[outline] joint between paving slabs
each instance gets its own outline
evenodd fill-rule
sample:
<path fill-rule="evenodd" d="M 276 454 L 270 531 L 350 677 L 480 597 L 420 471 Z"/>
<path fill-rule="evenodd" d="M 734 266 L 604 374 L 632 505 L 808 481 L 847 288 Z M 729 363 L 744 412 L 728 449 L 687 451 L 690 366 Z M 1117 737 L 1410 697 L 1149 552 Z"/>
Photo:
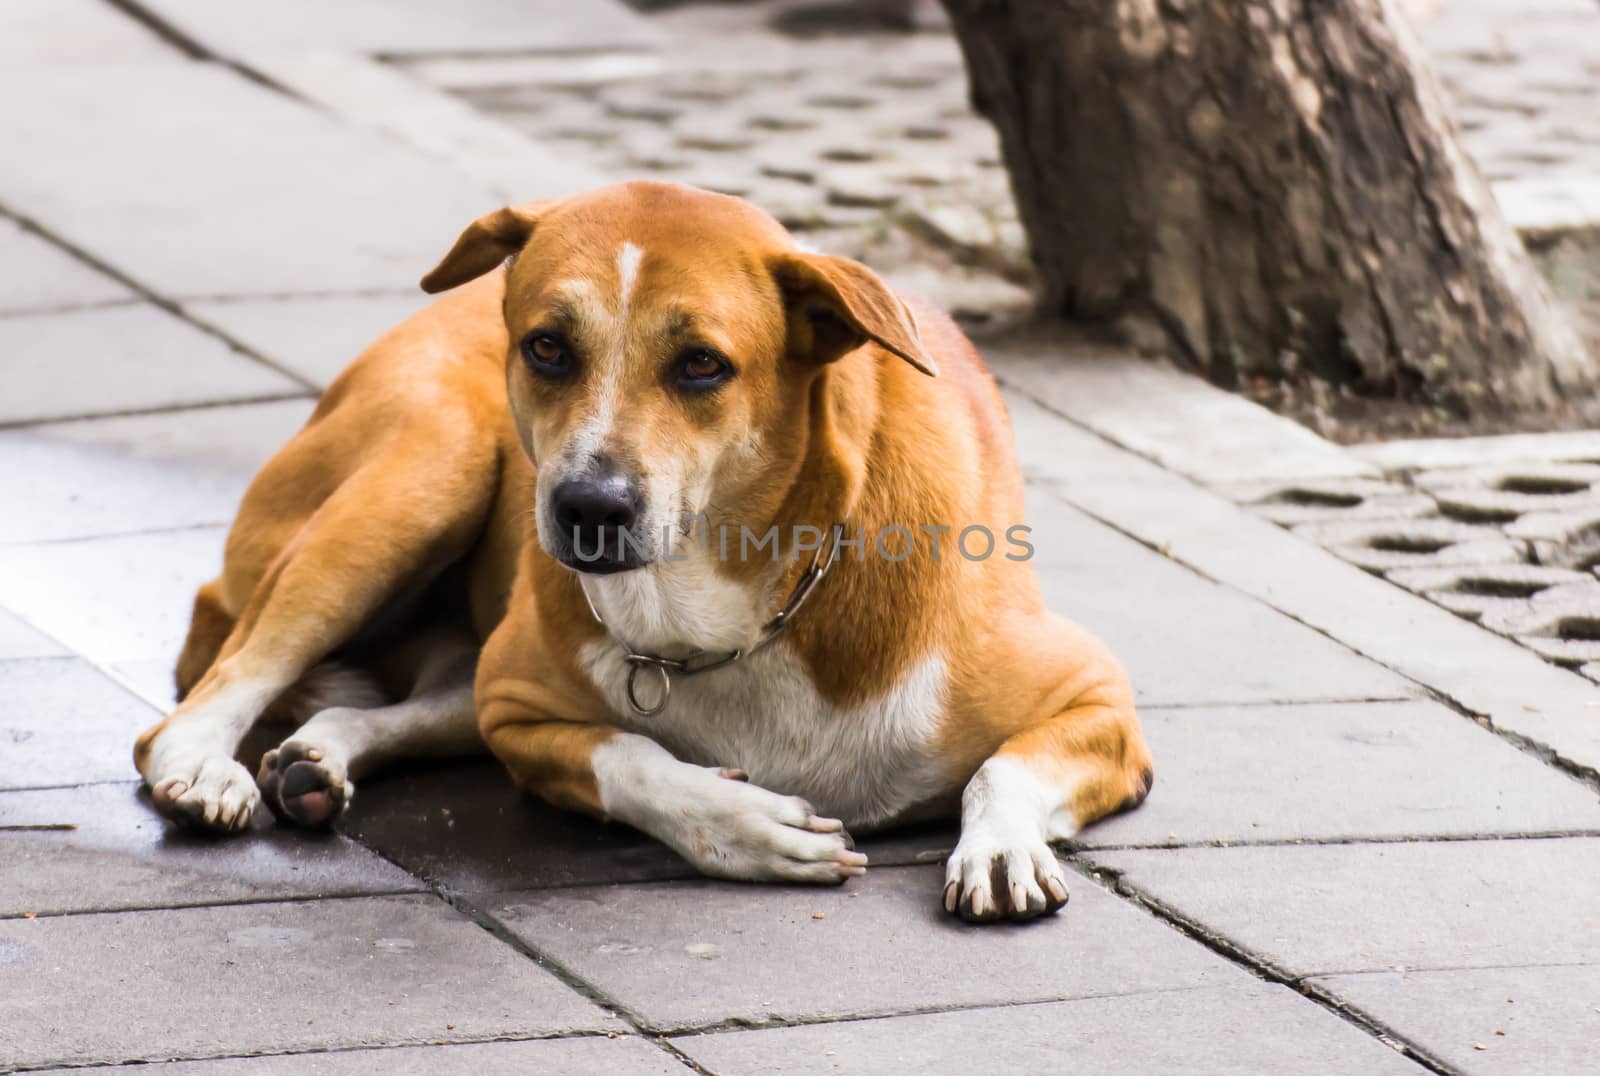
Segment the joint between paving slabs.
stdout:
<path fill-rule="evenodd" d="M 1362 1031 L 1438 1076 L 1464 1076 L 1461 1072 L 1413 1041 L 1364 1011 L 1302 977 L 1296 976 L 1257 953 L 1184 914 L 1126 881 L 1121 871 L 1071 857 L 1066 862 L 1080 875 L 1141 909 L 1192 940 L 1260 979 L 1292 989 L 1308 1000 Z"/>
<path fill-rule="evenodd" d="M 50 230 L 37 221 L 0 204 L 0 217 L 13 221 L 26 231 L 51 244 L 92 269 L 116 281 L 135 293 L 142 299 L 200 331 L 218 340 L 234 351 L 278 373 L 312 393 L 320 393 L 320 387 L 300 374 L 250 347 L 219 328 L 191 314 L 176 301 L 161 295 L 140 281 Z"/>
<path fill-rule="evenodd" d="M 81 909 L 53 912 L 34 912 L 0 913 L 0 922 L 20 920 L 38 921 L 130 913 L 142 913 L 277 904 L 306 904 L 327 901 L 350 901 L 374 898 L 430 896 L 429 890 L 417 888 L 404 889 L 327 892 L 308 894 L 287 894 L 257 897 L 240 897 L 236 899 L 187 902 L 170 902 L 157 905 L 139 905 Z"/>
<path fill-rule="evenodd" d="M 1086 844 L 1073 839 L 1062 843 L 1061 849 L 1071 855 L 1086 855 L 1118 851 L 1174 850 L 1216 848 L 1328 847 L 1397 844 L 1457 843 L 1499 841 L 1521 841 L 1590 838 L 1600 837 L 1600 829 L 1583 828 L 1545 831 L 1526 831 L 1506 833 L 1465 833 L 1417 835 L 1389 834 L 1352 836 L 1192 840 L 1114 844 Z"/>
<path fill-rule="evenodd" d="M 216 53 L 138 0 L 104 0 L 104 2 L 191 61 L 213 63 L 227 68 L 244 78 L 273 92 L 306 103 L 298 93 L 242 61 Z"/>
<path fill-rule="evenodd" d="M 599 1031 L 570 1031 L 548 1035 L 496 1036 L 487 1037 L 372 1044 L 332 1045 L 307 1049 L 267 1050 L 241 1053 L 195 1054 L 163 1058 L 159 1060 L 127 1059 L 103 1061 L 69 1062 L 48 1061 L 42 1064 L 5 1069 L 6 1073 L 49 1072 L 145 1067 L 160 1064 L 281 1058 L 312 1058 L 324 1055 L 336 1055 L 424 1048 L 483 1045 L 503 1043 L 525 1043 L 638 1037 Z M 706 1074 L 704 1069 L 695 1069 Z"/>

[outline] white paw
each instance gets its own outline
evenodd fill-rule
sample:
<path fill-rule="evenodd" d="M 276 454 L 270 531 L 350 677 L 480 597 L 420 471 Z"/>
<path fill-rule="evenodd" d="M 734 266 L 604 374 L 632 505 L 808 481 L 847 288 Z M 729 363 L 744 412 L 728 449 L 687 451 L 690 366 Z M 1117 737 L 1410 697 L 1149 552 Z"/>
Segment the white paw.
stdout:
<path fill-rule="evenodd" d="M 835 884 L 864 873 L 869 859 L 855 850 L 853 842 L 840 820 L 820 817 L 804 799 L 778 794 L 744 782 L 738 772 L 710 769 L 682 801 L 662 813 L 678 816 L 662 836 L 706 875 L 744 880 L 785 881 Z"/>
<path fill-rule="evenodd" d="M 291 739 L 263 756 L 257 782 L 269 806 L 278 817 L 309 827 L 329 826 L 343 813 L 354 793 L 343 759 L 336 753 L 297 739 Z"/>
<path fill-rule="evenodd" d="M 240 833 L 248 828 L 259 797 L 255 782 L 246 768 L 232 758 L 206 757 L 196 762 L 165 767 L 164 776 L 152 785 L 152 796 L 157 809 L 166 817 L 183 826 L 218 833 Z"/>
<path fill-rule="evenodd" d="M 973 922 L 991 922 L 1004 919 L 1021 920 L 1054 913 L 1066 904 L 1070 896 L 1062 865 L 1048 844 L 1039 836 L 1022 831 L 1020 827 L 988 826 L 964 826 L 962 835 L 947 864 L 944 904 L 946 911 Z"/>

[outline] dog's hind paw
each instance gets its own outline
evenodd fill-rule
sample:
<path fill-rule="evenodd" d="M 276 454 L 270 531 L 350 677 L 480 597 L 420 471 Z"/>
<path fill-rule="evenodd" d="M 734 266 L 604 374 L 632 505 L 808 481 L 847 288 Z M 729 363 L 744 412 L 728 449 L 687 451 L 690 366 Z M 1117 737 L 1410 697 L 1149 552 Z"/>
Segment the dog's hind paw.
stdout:
<path fill-rule="evenodd" d="M 307 827 L 329 826 L 343 813 L 355 791 L 343 765 L 321 748 L 291 739 L 263 756 L 257 783 L 270 808 L 280 818 Z"/>
<path fill-rule="evenodd" d="M 156 808 L 164 816 L 184 828 L 219 834 L 241 833 L 249 827 L 259 796 L 248 770 L 232 758 L 207 758 L 176 773 L 170 772 L 152 784 L 151 793 Z"/>

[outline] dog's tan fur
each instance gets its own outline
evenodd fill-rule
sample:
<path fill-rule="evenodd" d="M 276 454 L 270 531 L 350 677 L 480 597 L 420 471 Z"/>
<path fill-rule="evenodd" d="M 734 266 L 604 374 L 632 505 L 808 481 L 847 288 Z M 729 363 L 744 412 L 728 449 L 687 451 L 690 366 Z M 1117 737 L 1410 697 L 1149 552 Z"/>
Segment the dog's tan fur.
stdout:
<path fill-rule="evenodd" d="M 1099 642 L 1044 608 L 1030 564 L 998 554 L 977 562 L 952 553 L 956 532 L 975 524 L 1001 535 L 1022 520 L 1022 486 L 1005 409 L 981 361 L 955 324 L 929 306 L 907 304 L 859 264 L 800 252 L 772 219 L 738 200 L 660 184 L 628 184 L 557 202 L 499 211 L 472 224 L 424 283 L 449 294 L 375 343 L 327 391 L 310 422 L 256 477 L 229 537 L 223 576 L 201 589 L 178 673 L 184 702 L 139 741 L 135 758 L 164 813 L 217 829 L 241 829 L 253 801 L 219 759 L 231 738 L 338 651 L 376 670 L 389 697 L 426 708 L 433 689 L 371 657 L 409 645 L 427 650 L 443 631 L 481 642 L 474 702 L 481 737 L 523 787 L 562 807 L 622 818 L 656 833 L 712 874 L 840 880 L 865 866 L 824 811 L 842 812 L 808 787 L 757 788 L 771 745 L 732 745 L 750 757 L 673 759 L 655 750 L 648 725 L 620 711 L 598 670 L 612 641 L 590 613 L 583 586 L 607 609 L 624 609 L 622 584 L 579 575 L 553 558 L 538 534 L 542 474 L 584 437 L 625 470 L 648 476 L 675 475 L 682 504 L 729 528 L 911 527 L 916 549 L 901 562 L 843 555 L 767 660 L 704 675 L 747 678 L 759 700 L 764 669 L 794 670 L 788 698 L 810 699 L 817 725 L 868 712 L 925 667 L 939 670 L 935 702 L 915 704 L 931 731 L 910 748 L 926 791 L 888 816 L 841 820 L 867 826 L 953 810 L 966 788 L 962 844 L 952 858 L 946 905 L 974 919 L 1039 914 L 1065 901 L 1064 882 L 1042 843 L 1142 800 L 1152 772 L 1123 671 Z M 756 558 L 718 561 L 702 590 L 723 595 L 718 609 L 683 610 L 714 638 L 730 608 L 755 627 L 785 601 L 804 563 Z M 709 344 L 736 361 L 738 375 L 713 395 L 687 398 L 663 386 L 661 371 L 686 344 Z M 586 359 L 585 376 L 560 385 L 541 382 L 521 359 L 520 341 L 555 319 Z M 302 729 L 290 755 L 308 765 L 361 736 L 361 769 L 392 756 L 352 711 L 327 718 L 328 747 Z M 408 753 L 472 750 L 457 707 L 440 702 Z M 672 727 L 686 755 L 703 731 L 689 717 Z M 705 638 L 643 639 L 663 652 L 706 645 Z M 673 818 L 638 800 L 640 787 L 672 800 Z M 939 558 L 920 524 L 951 526 Z M 273 805 L 297 815 L 267 775 Z M 868 733 L 847 741 L 873 751 Z"/>

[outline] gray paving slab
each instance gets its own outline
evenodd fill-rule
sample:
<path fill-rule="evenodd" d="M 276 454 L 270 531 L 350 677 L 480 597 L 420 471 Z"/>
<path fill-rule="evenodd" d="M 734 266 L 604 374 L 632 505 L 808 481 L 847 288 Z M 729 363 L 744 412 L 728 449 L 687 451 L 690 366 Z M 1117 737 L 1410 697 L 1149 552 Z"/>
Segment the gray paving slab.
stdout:
<path fill-rule="evenodd" d="M 1027 518 L 1036 552 L 1033 560 L 1048 606 L 1101 636 L 1127 668 L 1140 705 L 1228 703 L 1405 697 L 1416 689 L 1398 676 L 1251 599 L 1220 586 L 1105 526 L 1054 496 L 1048 487 L 1036 483 L 1028 491 Z M 1044 447 L 1024 444 L 1025 460 L 1039 456 Z"/>
<path fill-rule="evenodd" d="M 217 52 L 235 56 L 286 50 L 333 50 L 378 53 L 435 53 L 622 49 L 650 44 L 659 38 L 648 22 L 621 3 L 592 3 L 576 6 L 561 0 L 468 0 L 444 6 L 424 0 L 350 0 L 331 6 L 312 0 L 283 0 L 267 7 L 247 9 L 220 7 L 205 0 L 146 0 L 148 6 Z"/>
<path fill-rule="evenodd" d="M 548 954 L 658 1029 L 901 1012 L 929 1008 L 1013 1003 L 1238 982 L 1243 973 L 1087 879 L 1074 884 L 1070 906 L 1061 915 L 1010 928 L 978 929 L 946 915 L 941 906 L 942 866 L 877 868 L 837 889 L 759 886 L 703 881 L 547 890 L 480 897 L 478 902 L 541 953 Z"/>
<path fill-rule="evenodd" d="M 100 0 L 8 0 L 0 6 L 0 70 L 17 70 L 28 67 L 136 60 L 156 62 L 180 60 L 182 55 L 140 25 Z"/>
<path fill-rule="evenodd" d="M 0 174 L 0 203 L 30 217 L 168 298 L 410 288 L 437 260 L 466 223 L 501 202 L 445 160 L 432 157 L 255 83 L 218 64 L 185 64 L 84 66 L 15 71 L 0 67 L 0 99 L 31 101 L 33 106 L 0 112 L 0 143 L 30 146 L 28 167 Z M 105 182 L 104 161 L 118 161 L 117 183 Z M 275 5 L 261 9 L 266 18 L 291 18 Z M 389 15 L 373 22 L 400 23 Z"/>
<path fill-rule="evenodd" d="M 33 628 L 15 614 L 0 608 L 0 661 L 21 658 L 32 658 L 66 656 L 68 652 L 58 643 Z"/>
<path fill-rule="evenodd" d="M 0 1056 L 20 1067 L 213 1057 L 252 1053 L 462 1041 L 624 1029 L 616 1020 L 434 897 L 394 896 L 0 920 L 0 948 L 9 975 L 20 975 L 27 989 L 0 991 Z"/>
<path fill-rule="evenodd" d="M 0 451 L 12 465 L 0 473 L 0 499 L 9 509 L 0 522 L 0 543 L 59 540 L 191 526 L 230 524 L 247 485 L 262 465 L 301 427 L 315 405 L 310 398 L 205 408 L 25 427 L 0 432 Z"/>
<path fill-rule="evenodd" d="M 204 1061 L 182 1061 L 138 1066 L 138 1073 L 164 1073 L 173 1076 L 313 1076 L 363 1076 L 380 1070 L 387 1076 L 525 1076 L 529 1073 L 549 1073 L 564 1076 L 681 1076 L 689 1071 L 681 1062 L 662 1049 L 634 1036 L 592 1036 L 513 1042 L 350 1050 Z M 78 1070 L 48 1070 L 61 1076 Z"/>
<path fill-rule="evenodd" d="M 161 820 L 135 782 L 22 792 L 0 792 L 0 860 L 6 864 L 7 883 L 0 890 L 0 916 L 172 907 L 266 899 L 299 898 L 421 890 L 423 884 L 394 865 L 343 837 L 274 826 L 268 812 L 259 812 L 253 831 L 245 838 L 224 841 L 178 832 Z"/>
<path fill-rule="evenodd" d="M 671 849 L 623 824 L 603 822 L 550 806 L 516 788 L 497 761 L 487 760 L 407 769 L 365 779 L 339 827 L 388 859 L 453 892 L 465 893 L 698 878 L 698 872 Z M 943 862 L 956 839 L 954 822 L 929 824 L 875 836 L 857 836 L 857 846 L 877 865 Z"/>
<path fill-rule="evenodd" d="M 1367 973 L 1316 978 L 1315 984 L 1388 1026 L 1402 1029 L 1409 1039 L 1467 1076 L 1520 1076 L 1530 1073 L 1570 1076 L 1591 1072 L 1595 1065 L 1595 1044 L 1600 1041 L 1600 964 Z"/>
<path fill-rule="evenodd" d="M 196 588 L 220 572 L 225 527 L 196 528 L 62 542 L 8 546 L 0 558 L 0 601 L 43 632 L 100 665 L 145 661 L 174 665 L 185 636 Z"/>
<path fill-rule="evenodd" d="M 10 220 L 0 218 L 0 315 L 43 310 L 136 301 L 137 295 L 128 288 Z M 0 28 L 0 41 L 14 40 Z M 52 0 L 43 0 L 42 7 Z M 11 11 L 9 6 L 0 12 Z"/>
<path fill-rule="evenodd" d="M 1378 469 L 1290 420 L 1174 368 L 1054 336 L 985 342 L 984 358 L 1000 380 L 1040 400 L 1055 411 L 1144 457 L 1201 482 L 1230 482 L 1276 478 L 1297 479 L 1374 475 Z"/>
<path fill-rule="evenodd" d="M 92 667 L 73 657 L 0 661 L 0 780 L 0 789 L 58 786 L 91 781 L 124 780 L 133 775 L 131 747 L 137 734 L 160 717 L 159 713 Z"/>
<path fill-rule="evenodd" d="M 32 422 L 58 418 L 276 396 L 304 391 L 304 387 L 151 304 L 140 304 L 79 311 L 0 318 L 0 350 L 7 358 L 7 391 L 0 399 L 0 423 Z"/>
<path fill-rule="evenodd" d="M 1291 975 L 1363 971 L 1545 964 L 1600 963 L 1600 903 L 1577 895 L 1600 892 L 1600 837 L 1215 848 L 1088 853 L 1094 863 L 1123 872 L 1126 884 L 1256 953 Z"/>
<path fill-rule="evenodd" d="M 1108 1076 L 1182 1072 L 1186 1076 L 1236 1076 L 1241 1073 L 1309 1072 L 1375 1076 L 1426 1071 L 1383 1043 L 1287 989 L 1256 982 L 1221 988 L 1194 989 L 739 1032 L 720 1033 L 675 1039 L 673 1044 L 720 1076 L 817 1073 L 870 1076 L 886 1073 L 1091 1072 Z"/>
<path fill-rule="evenodd" d="M 401 294 L 197 301 L 184 304 L 185 310 L 204 323 L 212 325 L 316 385 L 324 388 L 367 347 L 383 334 L 433 301 L 419 290 Z"/>
<path fill-rule="evenodd" d="M 1157 780 L 1152 794 L 1138 810 L 1106 820 L 1082 833 L 1074 843 L 1091 847 L 1108 845 L 1530 833 L 1569 830 L 1600 831 L 1600 799 L 1593 791 L 1434 701 L 1146 710 L 1141 718 L 1156 764 Z"/>

